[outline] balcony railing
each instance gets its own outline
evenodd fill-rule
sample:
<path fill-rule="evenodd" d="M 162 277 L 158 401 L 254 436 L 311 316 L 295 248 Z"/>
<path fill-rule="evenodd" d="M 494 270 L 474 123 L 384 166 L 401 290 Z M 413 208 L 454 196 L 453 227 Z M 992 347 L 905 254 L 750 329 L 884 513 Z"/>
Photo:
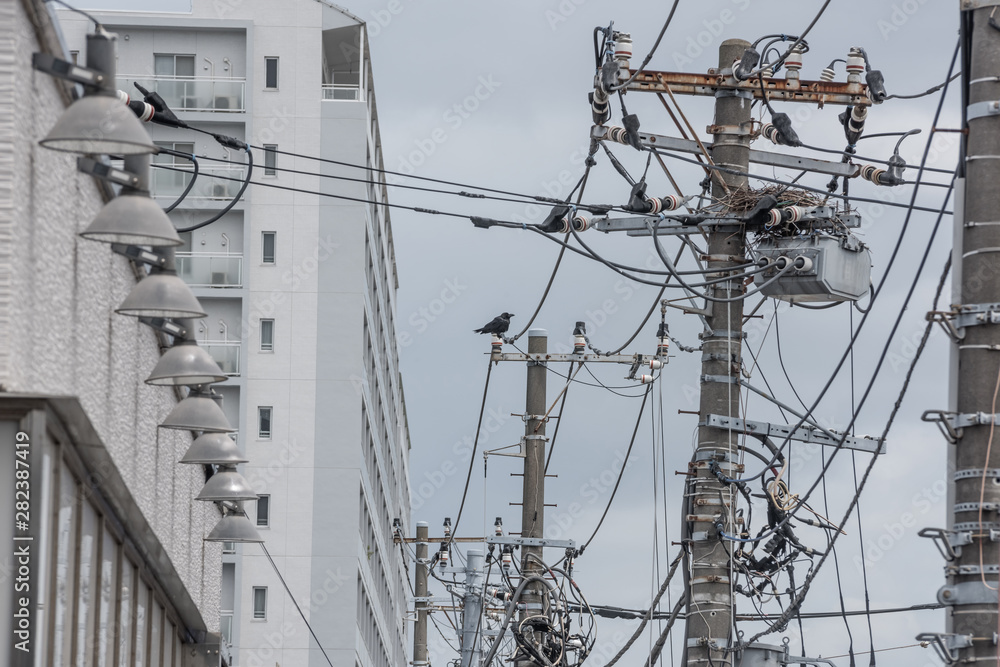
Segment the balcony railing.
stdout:
<path fill-rule="evenodd" d="M 182 252 L 176 252 L 177 273 L 189 286 L 198 287 L 208 287 L 231 288 L 242 286 L 242 255 L 210 253 Z"/>
<path fill-rule="evenodd" d="M 322 100 L 327 101 L 356 101 L 360 99 L 360 86 L 349 84 L 322 84 Z"/>
<path fill-rule="evenodd" d="M 245 79 L 238 78 L 190 77 L 158 77 L 125 75 L 118 78 L 117 82 L 118 88 L 134 96 L 139 92 L 133 84 L 137 82 L 145 88 L 160 94 L 170 108 L 177 111 L 244 112 L 245 108 Z"/>
<path fill-rule="evenodd" d="M 238 194 L 245 176 L 245 168 L 237 166 L 204 164 L 200 163 L 197 182 L 185 199 L 214 200 L 230 200 Z M 193 166 L 185 163 L 154 163 L 152 173 L 152 192 L 153 196 L 177 197 L 184 191 L 193 174 Z M 157 167 L 156 164 L 164 164 L 164 167 Z"/>
<path fill-rule="evenodd" d="M 220 613 L 220 632 L 224 644 L 228 645 L 232 645 L 232 632 L 233 618 L 234 614 L 232 610 L 222 610 Z"/>
<path fill-rule="evenodd" d="M 221 368 L 223 372 L 230 376 L 236 376 L 240 375 L 240 359 L 241 343 L 233 341 L 199 341 L 199 346 L 206 350 Z"/>

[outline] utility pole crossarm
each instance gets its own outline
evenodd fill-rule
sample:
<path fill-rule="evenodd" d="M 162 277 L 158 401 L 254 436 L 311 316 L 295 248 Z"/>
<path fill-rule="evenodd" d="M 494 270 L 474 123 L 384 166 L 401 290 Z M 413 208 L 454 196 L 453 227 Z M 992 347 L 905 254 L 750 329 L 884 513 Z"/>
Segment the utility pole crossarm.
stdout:
<path fill-rule="evenodd" d="M 807 171 L 850 178 L 859 177 L 862 165 L 854 163 L 836 162 L 814 158 L 750 149 L 748 162 L 761 165 Z M 713 144 L 662 135 L 639 132 L 638 135 L 641 145 L 648 150 L 668 150 L 696 154 L 701 154 L 703 148 L 710 150 Z M 610 139 L 608 126 L 594 126 L 590 135 L 595 139 Z M 715 130 L 714 134 L 720 133 L 720 126 L 710 126 L 708 130 Z"/>
<path fill-rule="evenodd" d="M 628 91 L 661 93 L 670 92 L 680 94 L 715 97 L 718 90 L 741 91 L 758 99 L 763 99 L 760 79 L 755 76 L 745 81 L 739 81 L 731 76 L 731 70 L 712 68 L 706 74 L 650 71 L 640 72 L 628 87 Z M 813 81 L 765 77 L 762 83 L 769 101 L 813 102 L 822 107 L 825 103 L 855 106 L 868 106 L 872 104 L 866 85 L 862 83 Z M 629 76 L 633 75 L 635 70 L 629 70 Z"/>

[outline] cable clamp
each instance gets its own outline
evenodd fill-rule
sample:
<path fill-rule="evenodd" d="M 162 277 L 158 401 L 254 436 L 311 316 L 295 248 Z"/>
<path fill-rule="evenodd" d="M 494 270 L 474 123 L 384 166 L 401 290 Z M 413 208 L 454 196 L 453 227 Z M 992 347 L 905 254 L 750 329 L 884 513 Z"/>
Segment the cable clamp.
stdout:
<path fill-rule="evenodd" d="M 710 332 L 700 332 L 698 336 L 700 340 L 707 341 L 714 339 L 718 339 L 722 341 L 726 341 L 734 339 L 741 339 L 746 338 L 748 332 L 740 331 L 733 331 L 717 329 Z"/>
<path fill-rule="evenodd" d="M 994 502 L 966 502 L 954 504 L 953 513 L 979 511 L 980 509 L 985 512 L 995 512 L 1000 510 L 1000 503 Z"/>
<path fill-rule="evenodd" d="M 993 414 L 981 412 L 969 413 L 958 413 L 940 410 L 926 410 L 921 417 L 922 421 L 935 423 L 947 441 L 951 444 L 955 444 L 962 436 L 964 427 L 997 424 L 1000 420 L 1000 414 Z M 979 475 L 983 474 L 980 468 Z"/>
<path fill-rule="evenodd" d="M 726 451 L 708 450 L 698 450 L 695 454 L 694 461 L 706 461 L 729 462 L 737 460 L 737 458 Z"/>
<path fill-rule="evenodd" d="M 689 648 L 706 647 L 716 651 L 722 651 L 729 647 L 729 643 L 728 639 L 722 638 L 715 638 L 702 637 L 698 638 L 690 638 L 686 641 Z"/>
<path fill-rule="evenodd" d="M 972 647 L 972 635 L 962 635 L 951 633 L 926 632 L 916 636 L 917 641 L 930 643 L 934 648 L 936 652 L 943 662 L 948 665 L 958 664 L 960 658 L 958 651 L 963 648 L 968 648 Z"/>
<path fill-rule="evenodd" d="M 949 576 L 961 575 L 1000 574 L 1000 564 L 987 564 L 982 566 L 975 564 L 964 564 L 962 565 L 945 565 L 944 570 L 946 575 Z M 994 589 L 991 602 L 995 604 L 997 601 L 997 591 Z"/>
<path fill-rule="evenodd" d="M 1000 532 L 1000 523 L 994 522 L 961 522 L 954 524 L 953 529 L 956 532 L 967 532 L 985 535 L 989 535 L 992 540 L 994 532 Z"/>
<path fill-rule="evenodd" d="M 967 106 L 966 113 L 967 121 L 971 121 L 979 118 L 1000 115 L 1000 100 L 995 100 L 991 101 L 983 101 L 970 104 Z"/>
<path fill-rule="evenodd" d="M 953 606 L 958 606 L 974 604 L 997 604 L 998 591 L 996 587 L 997 581 L 988 582 L 989 586 L 981 581 L 969 581 L 956 584 L 944 586 L 937 591 L 937 600 L 944 605 Z"/>
<path fill-rule="evenodd" d="M 739 379 L 734 376 L 710 375 L 702 375 L 700 378 L 701 382 L 706 383 L 712 383 L 711 382 L 727 384 L 739 384 Z"/>
<path fill-rule="evenodd" d="M 988 479 L 993 479 L 995 483 L 1000 484 L 1000 468 L 989 468 L 985 469 L 979 468 L 972 468 L 970 469 L 964 469 L 955 471 L 953 475 L 953 481 L 957 481 L 970 478 L 979 479 L 985 476 Z"/>
<path fill-rule="evenodd" d="M 965 327 L 987 324 L 1000 324 L 1000 303 L 986 303 L 984 304 L 966 304 L 955 307 L 950 311 L 931 311 L 927 313 L 926 319 L 940 324 L 954 341 L 958 342 L 965 338 Z"/>
<path fill-rule="evenodd" d="M 946 561 L 953 561 L 962 554 L 962 546 L 967 545 L 972 543 L 972 535 L 971 531 L 957 531 L 940 528 L 929 527 L 921 529 L 918 533 L 918 536 L 932 539 L 939 552 Z"/>

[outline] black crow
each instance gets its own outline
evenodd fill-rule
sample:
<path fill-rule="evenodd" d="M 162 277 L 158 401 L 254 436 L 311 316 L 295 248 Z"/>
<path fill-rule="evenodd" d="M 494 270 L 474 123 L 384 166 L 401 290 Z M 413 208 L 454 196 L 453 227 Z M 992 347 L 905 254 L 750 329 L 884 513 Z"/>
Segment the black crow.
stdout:
<path fill-rule="evenodd" d="M 500 315 L 481 328 L 473 331 L 482 334 L 491 334 L 502 335 L 507 331 L 510 323 L 510 318 L 514 317 L 514 314 L 505 312 Z"/>

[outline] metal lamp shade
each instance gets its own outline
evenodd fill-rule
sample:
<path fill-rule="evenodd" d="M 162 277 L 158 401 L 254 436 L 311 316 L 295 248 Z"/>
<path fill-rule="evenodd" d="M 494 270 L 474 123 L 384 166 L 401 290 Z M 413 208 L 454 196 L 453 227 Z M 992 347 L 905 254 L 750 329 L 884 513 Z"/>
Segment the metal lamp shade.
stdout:
<path fill-rule="evenodd" d="M 255 500 L 259 497 L 252 489 L 246 479 L 232 468 L 225 467 L 216 472 L 206 483 L 200 493 L 196 496 L 196 500 L 205 501 L 234 501 Z"/>
<path fill-rule="evenodd" d="M 207 314 L 189 287 L 173 271 L 154 271 L 136 285 L 116 312 L 120 314 L 137 317 L 157 317 L 178 319 L 207 317 Z"/>
<path fill-rule="evenodd" d="M 204 540 L 208 542 L 264 543 L 264 541 L 244 513 L 232 513 L 224 516 L 222 518 Z"/>
<path fill-rule="evenodd" d="M 227 377 L 209 353 L 192 340 L 185 340 L 173 346 L 164 353 L 145 382 L 150 385 L 171 386 L 194 386 L 224 381 Z"/>
<path fill-rule="evenodd" d="M 193 392 L 189 396 L 178 403 L 159 426 L 161 428 L 207 432 L 212 433 L 228 433 L 237 431 L 229 422 L 220 406 L 207 393 Z"/>
<path fill-rule="evenodd" d="M 133 112 L 115 96 L 103 94 L 84 96 L 74 102 L 63 114 L 46 137 L 39 142 L 44 147 L 60 151 L 86 154 L 125 155 L 155 153 L 156 148 L 147 132 Z"/>
<path fill-rule="evenodd" d="M 231 466 L 248 461 L 239 449 L 236 442 L 226 433 L 206 433 L 195 439 L 179 463 L 184 464 L 211 464 L 225 466 Z"/>
<path fill-rule="evenodd" d="M 160 206 L 148 196 L 132 194 L 123 194 L 111 200 L 100 212 L 84 232 L 79 235 L 86 239 L 109 243 L 144 246 L 179 246 L 183 243 L 170 219 Z"/>

